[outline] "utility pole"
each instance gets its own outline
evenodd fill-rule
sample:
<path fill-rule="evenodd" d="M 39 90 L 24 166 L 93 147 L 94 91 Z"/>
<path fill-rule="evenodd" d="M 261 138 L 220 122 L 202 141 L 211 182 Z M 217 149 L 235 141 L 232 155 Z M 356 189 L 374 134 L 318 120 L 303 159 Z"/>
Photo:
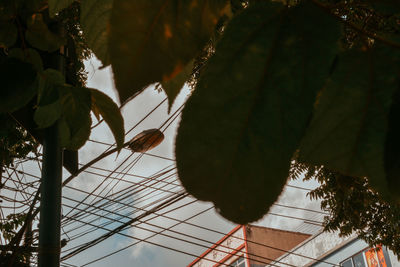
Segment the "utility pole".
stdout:
<path fill-rule="evenodd" d="M 43 151 L 43 163 L 42 167 L 40 209 L 39 232 L 39 242 L 38 267 L 60 267 L 60 258 L 61 244 L 60 240 L 61 234 L 61 210 L 62 180 L 63 150 L 60 145 L 58 122 L 44 130 Z M 51 63 L 52 67 L 60 71 L 65 77 L 65 48 L 63 45 L 58 52 L 54 53 L 51 57 Z M 63 31 L 61 25 L 59 25 L 59 32 Z"/>
<path fill-rule="evenodd" d="M 57 123 L 46 129 L 45 128 L 43 147 L 43 160 L 41 184 L 40 216 L 39 227 L 39 244 L 38 267 L 56 267 L 60 266 L 60 251 L 61 247 L 60 242 L 61 214 L 61 194 L 62 172 L 62 151 L 59 140 L 59 136 Z"/>

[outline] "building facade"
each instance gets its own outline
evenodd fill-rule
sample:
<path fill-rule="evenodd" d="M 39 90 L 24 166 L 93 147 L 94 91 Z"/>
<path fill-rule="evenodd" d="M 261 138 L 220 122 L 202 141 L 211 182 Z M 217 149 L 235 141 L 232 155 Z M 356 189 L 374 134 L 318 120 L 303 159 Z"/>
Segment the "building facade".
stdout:
<path fill-rule="evenodd" d="M 400 263 L 392 252 L 384 247 L 380 246 L 370 248 L 367 243 L 359 239 L 354 235 L 346 237 L 341 237 L 336 233 L 319 232 L 318 234 L 312 235 L 301 233 L 250 225 L 244 226 L 239 225 L 187 266 L 190 267 L 215 267 L 219 266 L 240 267 L 294 266 L 305 267 L 326 267 L 331 266 L 354 267 L 400 267 Z"/>
<path fill-rule="evenodd" d="M 337 232 L 330 233 L 326 232 L 321 232 L 307 239 L 301 244 L 294 248 L 288 253 L 278 258 L 270 266 L 292 266 L 317 267 L 339 266 L 348 267 L 400 267 L 400 263 L 397 259 L 393 252 L 381 246 L 379 246 L 372 248 L 365 242 L 359 239 L 354 235 L 346 237 L 339 237 Z"/>
<path fill-rule="evenodd" d="M 220 266 L 243 267 L 263 267 L 267 265 L 275 259 L 283 255 L 288 251 L 310 237 L 310 235 L 306 234 L 250 225 L 244 226 L 239 225 L 196 259 L 187 267 L 215 267 Z"/>

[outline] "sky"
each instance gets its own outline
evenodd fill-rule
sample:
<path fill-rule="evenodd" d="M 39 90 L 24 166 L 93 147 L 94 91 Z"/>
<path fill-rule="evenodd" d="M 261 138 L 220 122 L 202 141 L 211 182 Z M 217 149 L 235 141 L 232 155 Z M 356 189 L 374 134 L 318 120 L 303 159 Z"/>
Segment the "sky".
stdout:
<path fill-rule="evenodd" d="M 171 228 L 174 232 L 163 231 L 163 233 L 175 238 L 169 238 L 160 234 L 148 239 L 151 243 L 141 242 L 111 256 L 88 265 L 87 266 L 162 266 L 185 266 L 195 259 L 195 255 L 199 255 L 224 235 L 220 233 L 227 233 L 236 226 L 217 214 L 210 203 L 196 201 L 196 202 L 167 214 L 171 217 L 184 220 L 205 209 L 210 210 L 189 220 L 190 223 L 215 230 L 214 232 L 209 231 L 181 223 Z M 158 92 L 151 85 L 140 95 L 125 105 L 122 109 L 126 131 L 137 125 L 127 136 L 126 141 L 144 130 L 151 128 L 158 128 L 183 104 L 190 94 L 190 89 L 186 86 L 178 96 L 169 114 L 168 114 L 166 101 L 147 118 L 138 124 L 155 106 L 166 98 L 165 92 Z M 153 156 L 143 155 L 130 171 L 133 175 L 150 176 L 160 170 L 174 163 L 174 140 L 179 121 L 179 117 L 164 132 L 165 138 L 161 144 L 148 153 L 167 158 L 172 160 L 159 159 Z M 255 224 L 263 226 L 296 231 L 311 232 L 321 229 L 294 218 L 307 218 L 314 220 L 321 221 L 321 217 L 309 212 L 276 206 L 271 209 L 272 214 L 283 214 L 292 218 L 269 215 Z M 139 241 L 125 236 L 115 235 L 105 241 L 67 260 L 65 262 L 79 266 L 113 251 L 130 245 Z M 99 69 L 100 62 L 93 58 L 85 63 L 88 74 L 87 86 L 101 90 L 117 102 L 117 99 L 110 68 Z M 307 191 L 287 186 L 277 202 L 286 205 L 319 210 L 319 203 L 310 201 L 306 196 Z M 92 142 L 88 142 L 81 150 L 79 155 L 82 162 L 87 162 L 101 153 L 107 146 Z M 72 182 L 71 186 L 81 188 L 89 191 L 98 185 L 100 178 L 89 174 L 82 174 Z M 93 130 L 90 139 L 111 144 L 113 140 L 112 134 L 105 125 L 101 125 Z M 117 167 L 130 153 L 124 150 L 118 157 L 114 154 L 101 162 L 100 167 L 111 170 Z M 151 226 L 146 225 L 145 229 L 151 229 L 156 232 L 160 232 L 162 228 L 154 227 L 158 225 L 167 229 L 178 222 L 160 216 L 150 220 Z M 122 232 L 139 239 L 148 238 L 152 233 L 136 227 L 132 227 Z M 314 182 L 290 181 L 290 184 L 307 188 L 313 188 L 318 185 Z M 96 237 L 105 231 L 98 230 L 80 239 L 78 243 L 83 243 L 87 240 Z M 83 196 L 75 192 L 65 190 L 64 194 L 68 194 L 77 199 L 82 199 Z M 123 190 L 124 185 L 118 184 L 112 191 Z M 192 198 L 185 198 L 186 203 L 196 200 Z M 119 224 L 110 224 L 110 229 Z M 70 248 L 73 244 L 67 244 L 66 249 Z M 182 242 L 181 239 L 187 240 L 191 242 Z M 150 197 L 149 201 L 158 197 Z M 118 203 L 114 208 L 118 209 Z M 210 242 L 204 242 L 199 240 L 205 240 Z"/>
<path fill-rule="evenodd" d="M 124 149 L 118 155 L 115 153 L 100 161 L 71 181 L 63 190 L 62 210 L 63 216 L 62 238 L 67 240 L 67 244 L 62 250 L 62 257 L 133 218 L 143 215 L 146 210 L 154 209 L 168 197 L 182 191 L 176 172 L 174 158 L 174 142 L 177 128 L 179 124 L 179 110 L 190 95 L 190 89 L 186 86 L 178 96 L 169 114 L 165 93 L 156 91 L 154 86 L 149 86 L 144 92 L 125 105 L 122 109 L 125 124 L 126 142 L 145 129 L 159 128 L 164 132 L 165 138 L 161 144 L 145 154 L 140 154 Z M 96 266 L 100 267 L 117 266 L 137 266 L 146 267 L 163 266 L 167 267 L 186 266 L 209 247 L 236 226 L 216 213 L 211 203 L 201 202 L 189 196 L 166 207 L 150 214 L 133 223 L 133 227 L 128 228 L 81 252 L 63 261 L 63 266 Z M 272 206 L 269 215 L 253 224 L 281 229 L 311 233 L 321 229 L 312 224 L 303 222 L 302 218 L 314 221 L 322 221 L 322 215 L 311 212 L 280 206 Z M 79 151 L 79 162 L 84 164 L 97 157 L 115 142 L 110 129 L 102 123 L 93 129 L 88 142 Z M 102 91 L 118 103 L 114 87 L 111 68 L 100 68 L 100 62 L 94 57 L 85 63 L 88 74 L 87 86 Z M 277 202 L 282 205 L 319 210 L 319 203 L 310 201 L 306 196 L 307 191 L 294 187 L 286 187 Z M 34 161 L 30 161 L 18 166 L 26 182 L 37 183 L 40 176 L 40 164 Z M 290 181 L 290 185 L 313 189 L 317 184 L 313 182 Z M 69 177 L 69 173 L 64 169 L 63 178 Z M 7 191 L 11 199 L 14 192 Z M 94 125 L 98 121 L 93 117 Z M 93 191 L 93 195 L 87 195 Z"/>
<path fill-rule="evenodd" d="M 193 260 L 194 256 L 187 255 L 150 244 L 142 242 L 115 255 L 95 263 L 91 266 L 109 266 L 114 263 L 120 266 L 185 266 Z M 164 93 L 156 91 L 153 87 L 149 87 L 140 95 L 131 101 L 122 108 L 122 112 L 125 122 L 125 130 L 127 131 L 135 125 L 155 107 L 167 97 Z M 87 86 L 101 90 L 117 102 L 110 68 L 98 70 L 99 62 L 93 58 L 86 63 L 86 68 L 89 72 Z M 69 263 L 78 265 L 103 255 L 108 251 L 126 246 L 136 241 L 125 237 L 113 236 L 108 240 L 71 259 Z M 169 116 L 167 102 L 166 100 L 159 108 L 127 135 L 126 141 L 142 131 L 147 129 L 160 127 Z M 223 233 L 229 232 L 235 225 L 222 218 L 215 211 L 211 210 L 189 221 L 201 225 L 210 226 Z M 131 172 L 143 176 L 148 176 L 175 162 L 144 156 Z M 175 120 L 164 132 L 165 138 L 161 144 L 148 153 L 174 159 L 173 147 L 178 120 Z M 199 247 L 192 244 L 189 249 L 187 243 L 160 236 L 150 239 L 155 243 L 178 250 L 182 250 L 194 255 L 200 255 L 211 243 L 203 243 L 204 245 Z M 173 228 L 177 232 L 191 233 L 189 235 L 200 236 L 206 240 L 216 241 L 223 236 L 186 225 L 181 224 Z M 195 203 L 171 213 L 171 217 L 182 219 L 188 218 L 199 211 L 210 207 L 210 203 Z M 106 148 L 96 143 L 88 142 L 80 151 L 80 161 L 87 162 L 102 152 Z M 89 190 L 97 185 L 97 178 L 84 174 L 73 181 L 71 185 Z M 100 129 L 95 129 L 90 138 L 102 142 L 113 143 L 113 136 L 106 125 Z M 113 154 L 105 161 L 101 165 L 113 170 L 125 156 L 122 151 L 117 160 Z M 170 112 L 171 115 L 183 104 L 189 93 L 187 86 L 176 100 Z M 152 220 L 152 224 L 168 227 L 176 223 L 164 218 L 157 218 Z M 146 238 L 150 233 L 133 228 L 127 231 L 138 238 Z M 75 194 L 76 199 L 82 197 Z M 196 239 L 193 243 L 200 242 Z M 173 232 L 173 236 L 179 236 Z"/>

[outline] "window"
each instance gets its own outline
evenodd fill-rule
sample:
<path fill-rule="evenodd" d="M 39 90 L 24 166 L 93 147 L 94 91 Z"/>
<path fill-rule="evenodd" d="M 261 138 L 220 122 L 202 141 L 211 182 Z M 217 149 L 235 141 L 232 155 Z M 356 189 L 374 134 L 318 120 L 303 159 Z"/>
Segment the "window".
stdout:
<path fill-rule="evenodd" d="M 363 252 L 362 252 L 354 256 L 353 257 L 353 262 L 355 267 L 366 267 L 366 264 L 365 264 Z"/>
<path fill-rule="evenodd" d="M 245 258 L 242 256 L 240 257 L 235 261 L 228 266 L 230 267 L 245 267 Z"/>
<path fill-rule="evenodd" d="M 379 246 L 375 247 L 377 248 L 373 248 L 365 250 L 355 255 L 348 259 L 347 259 L 340 264 L 343 267 L 392 267 L 386 248 Z"/>
<path fill-rule="evenodd" d="M 346 267 L 353 267 L 352 259 L 351 258 L 347 260 L 342 263 L 341 266 Z"/>

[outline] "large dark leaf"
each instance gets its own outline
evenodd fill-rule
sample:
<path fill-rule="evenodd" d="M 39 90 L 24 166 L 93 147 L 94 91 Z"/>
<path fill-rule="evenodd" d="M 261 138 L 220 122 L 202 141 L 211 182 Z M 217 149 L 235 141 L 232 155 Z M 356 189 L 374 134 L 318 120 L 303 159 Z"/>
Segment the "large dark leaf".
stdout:
<path fill-rule="evenodd" d="M 316 93 L 323 85 L 329 75 L 329 71 L 337 50 L 337 41 L 340 35 L 340 28 L 336 21 L 313 6 L 307 5 L 289 9 L 280 4 L 264 2 L 249 8 L 232 20 L 216 48 L 216 53 L 208 62 L 195 90 L 185 107 L 177 137 L 176 152 L 179 176 L 183 185 L 189 193 L 202 200 L 212 200 L 223 216 L 237 223 L 244 224 L 261 218 L 280 194 L 287 178 L 291 158 L 299 143 L 311 114 Z"/>
<path fill-rule="evenodd" d="M 0 20 L 6 21 L 7 20 L 12 20 L 14 23 L 17 16 L 18 18 L 24 20 L 28 17 L 34 12 L 38 12 L 47 5 L 47 1 L 39 0 L 0 0 L 1 5 L 0 12 Z"/>
<path fill-rule="evenodd" d="M 46 128 L 52 125 L 61 117 L 62 113 L 62 109 L 60 101 L 58 99 L 50 104 L 40 106 L 39 105 L 34 114 L 34 120 L 36 124 L 37 124 L 39 128 Z"/>
<path fill-rule="evenodd" d="M 59 99 L 60 95 L 60 88 L 64 86 L 66 81 L 64 75 L 60 71 L 53 69 L 48 68 L 40 74 L 40 83 L 38 95 L 38 105 L 47 105 Z"/>
<path fill-rule="evenodd" d="M 113 2 L 113 0 L 82 0 L 81 3 L 81 18 L 80 18 L 83 30 L 87 43 L 98 59 L 106 66 L 110 64 L 110 60 L 108 48 L 109 28 L 109 19 L 110 19 Z"/>
<path fill-rule="evenodd" d="M 34 14 L 28 19 L 27 24 L 28 29 L 25 34 L 25 38 L 28 43 L 34 47 L 40 50 L 49 52 L 53 52 L 60 48 L 61 46 L 65 44 L 65 39 L 57 33 L 52 32 L 48 27 L 44 21 L 42 14 L 38 13 L 39 14 Z"/>
<path fill-rule="evenodd" d="M 50 126 L 56 122 L 60 118 L 62 114 L 62 107 L 60 90 L 64 87 L 65 82 L 65 78 L 62 73 L 56 70 L 52 69 L 47 69 L 40 74 L 40 79 L 37 103 L 37 109 L 36 109 L 33 117 L 35 122 L 39 128 L 46 128 Z"/>
<path fill-rule="evenodd" d="M 14 24 L 10 22 L 1 22 L 0 20 L 0 47 L 9 47 L 13 45 L 16 41 L 18 32 L 16 27 L 15 24 Z"/>
<path fill-rule="evenodd" d="M 26 105 L 33 97 L 37 92 L 38 85 L 37 80 L 37 74 L 35 70 L 31 64 L 22 61 L 15 58 L 10 58 L 5 60 L 0 63 L 0 72 L 2 84 L 0 92 L 0 113 L 5 112 L 12 112 Z"/>
<path fill-rule="evenodd" d="M 195 57 L 213 33 L 217 22 L 228 2 L 224 0 L 189 0 L 185 1 L 173 0 L 155 0 L 151 1 L 145 0 L 130 1 L 122 0 L 114 0 L 111 18 L 111 32 L 109 46 L 112 66 L 117 89 L 120 101 L 124 103 L 148 85 L 155 82 L 168 81 L 178 74 L 191 59 Z"/>
<path fill-rule="evenodd" d="M 161 83 L 163 89 L 167 95 L 168 99 L 168 112 L 170 111 L 175 99 L 181 90 L 185 83 L 190 77 L 193 71 L 194 62 L 192 61 L 185 66 L 183 70 L 172 79 Z"/>
<path fill-rule="evenodd" d="M 318 102 L 314 117 L 300 148 L 300 160 L 317 165 L 323 165 L 328 168 L 349 176 L 368 177 L 372 185 L 380 189 L 383 194 L 386 188 L 384 165 L 384 146 L 387 127 L 387 118 L 394 90 L 399 87 L 399 69 L 398 52 L 377 44 L 373 49 L 366 51 L 348 51 L 340 55 L 337 66 L 330 81 L 326 86 Z"/>
<path fill-rule="evenodd" d="M 70 150 L 77 150 L 85 144 L 90 135 L 91 117 L 90 118 L 91 100 L 91 95 L 89 89 L 85 88 L 78 88 L 70 86 L 66 86 L 62 88 L 62 96 L 61 100 L 62 106 L 62 114 L 63 114 L 59 123 L 61 139 L 62 146 Z"/>
<path fill-rule="evenodd" d="M 388 119 L 388 127 L 385 142 L 384 158 L 384 162 L 386 177 L 390 191 L 394 194 L 400 199 L 400 193 L 398 189 L 400 188 L 400 123 L 400 87 L 399 87 L 394 95 L 391 107 L 389 112 Z"/>
<path fill-rule="evenodd" d="M 39 72 L 39 73 L 43 71 L 43 63 L 40 55 L 35 49 L 27 48 L 29 49 L 14 48 L 9 51 L 8 56 L 10 57 L 17 58 L 25 62 L 27 62 L 33 65 L 37 72 Z"/>
<path fill-rule="evenodd" d="M 92 101 L 92 110 L 97 111 L 94 113 L 99 113 L 104 119 L 110 128 L 113 134 L 117 144 L 117 146 L 120 150 L 123 147 L 125 134 L 123 118 L 120 111 L 118 107 L 112 100 L 112 99 L 103 93 L 95 89 L 90 89 Z"/>
<path fill-rule="evenodd" d="M 70 5 L 75 1 L 73 0 L 48 0 L 49 12 L 50 16 L 53 16 L 62 10 Z"/>

